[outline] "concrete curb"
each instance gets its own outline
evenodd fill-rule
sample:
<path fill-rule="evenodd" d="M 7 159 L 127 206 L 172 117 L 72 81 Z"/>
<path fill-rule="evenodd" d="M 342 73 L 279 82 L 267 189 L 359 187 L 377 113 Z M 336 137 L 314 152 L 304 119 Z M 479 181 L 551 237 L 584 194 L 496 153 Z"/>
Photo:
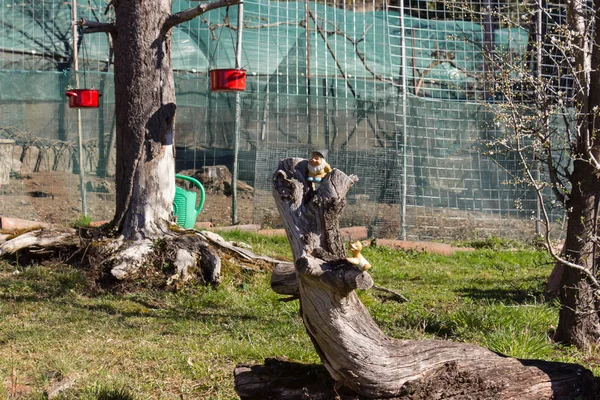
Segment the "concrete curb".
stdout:
<path fill-rule="evenodd" d="M 366 227 L 358 227 L 340 228 L 340 233 L 342 237 L 342 240 L 347 241 L 365 240 L 368 239 L 368 232 Z M 271 236 L 285 236 L 286 234 L 284 229 L 262 229 L 257 231 L 258 235 Z"/>
<path fill-rule="evenodd" d="M 259 232 L 261 227 L 259 226 L 261 225 L 251 224 L 248 224 L 244 225 L 238 225 L 219 227 L 214 227 L 204 228 L 215 232 L 228 231 L 233 231 L 237 230 L 247 232 Z"/>
<path fill-rule="evenodd" d="M 31 221 L 17 218 L 5 217 L 0 217 L 0 229 L 5 230 L 14 230 L 12 231 L 28 229 L 47 228 L 51 226 L 50 224 L 36 221 Z"/>
<path fill-rule="evenodd" d="M 447 244 L 432 242 L 422 242 L 406 241 L 391 239 L 375 239 L 375 245 L 388 247 L 394 249 L 412 250 L 415 251 L 432 253 L 446 255 L 450 255 L 456 252 L 463 251 L 473 251 L 476 249 L 470 248 L 466 248 L 454 247 Z"/>

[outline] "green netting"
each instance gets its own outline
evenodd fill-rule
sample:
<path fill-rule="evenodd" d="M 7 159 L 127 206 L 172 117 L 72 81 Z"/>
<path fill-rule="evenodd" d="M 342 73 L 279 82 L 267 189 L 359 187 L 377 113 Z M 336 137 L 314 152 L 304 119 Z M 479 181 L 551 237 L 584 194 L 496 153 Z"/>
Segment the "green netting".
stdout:
<path fill-rule="evenodd" d="M 245 2 L 242 65 L 248 72 L 247 89 L 241 96 L 239 176 L 254 186 L 252 218 L 255 222 L 275 226 L 277 217 L 270 192 L 270 174 L 281 157 L 307 156 L 312 148 L 329 149 L 329 163 L 361 178 L 349 194 L 350 212 L 344 223 L 368 225 L 374 235 L 395 236 L 405 223 L 410 237 L 440 238 L 493 233 L 513 229 L 503 218 L 518 216 L 525 227 L 537 202 L 528 188 L 504 184 L 520 169 L 515 159 L 503 158 L 499 164 L 483 155 L 478 146 L 495 132 L 485 107 L 469 100 L 481 98 L 480 76 L 484 70 L 482 26 L 473 22 L 419 19 L 404 15 L 404 33 L 398 9 L 383 10 L 336 8 L 337 2 L 310 3 L 308 41 L 305 3 L 250 0 Z M 54 193 L 73 188 L 77 197 L 77 113 L 67 107 L 63 91 L 74 82 L 71 66 L 70 4 L 61 0 L 0 0 L 0 125 L 6 129 L 0 136 L 14 139 L 20 174 L 54 171 L 69 181 Z M 172 37 L 177 101 L 176 138 L 176 171 L 223 164 L 231 168 L 235 117 L 234 95 L 209 92 L 209 69 L 234 67 L 237 7 L 213 11 L 174 28 Z M 114 170 L 114 143 L 115 133 L 113 73 L 107 68 L 109 51 L 105 34 L 85 35 L 79 51 L 82 85 L 98 87 L 103 94 L 99 109 L 81 110 L 84 145 L 84 167 L 91 177 L 110 180 Z M 521 56 L 527 47 L 528 32 L 518 29 L 495 29 L 496 50 Z M 78 6 L 79 17 L 103 21 L 111 20 L 104 1 L 89 0 Z M 14 203 L 13 194 L 29 202 L 27 180 L 22 178 L 0 194 L 0 213 Z M 98 211 L 108 195 L 101 192 L 88 196 L 94 217 L 111 218 L 110 211 Z M 173 1 L 173 11 L 184 10 L 197 4 L 186 0 Z M 524 211 L 514 208 L 515 198 L 521 201 Z M 405 178 L 407 185 L 404 200 L 402 184 Z M 405 48 L 401 50 L 403 32 Z"/>
<path fill-rule="evenodd" d="M 398 82 L 403 71 L 394 67 L 400 64 L 401 46 L 400 18 L 393 12 L 376 11 L 357 13 L 310 2 L 309 52 L 307 48 L 305 24 L 306 13 L 304 1 L 282 3 L 259 1 L 245 3 L 242 63 L 250 76 L 268 76 L 270 84 L 277 84 L 277 93 L 304 94 L 298 92 L 298 79 L 308 74 L 314 79 L 347 77 L 336 85 L 336 91 L 346 91 L 345 98 L 373 98 L 373 93 L 366 89 L 362 81 L 375 78 L 390 82 Z M 463 99 L 470 98 L 476 83 L 475 75 L 483 70 L 483 57 L 481 51 L 483 32 L 481 25 L 471 22 L 426 20 L 405 16 L 406 79 L 421 90 L 421 95 L 428 97 Z M 32 1 L 5 1 L 0 11 L 0 70 L 19 71 L 61 71 L 69 69 L 71 57 L 71 4 L 56 0 Z M 209 69 L 234 67 L 236 33 L 229 21 L 237 21 L 237 7 L 215 10 L 173 29 L 173 65 L 175 70 L 193 74 L 205 75 Z M 80 50 L 80 60 L 83 71 L 102 71 L 106 66 L 109 54 L 107 36 L 103 34 L 84 35 Z M 515 29 L 500 29 L 495 31 L 495 44 L 499 48 L 521 54 L 527 47 L 528 32 Z M 105 21 L 111 17 L 104 14 L 106 3 L 100 0 L 91 0 L 78 7 L 78 16 Z M 30 87 L 20 86 L 33 99 L 52 99 L 53 85 L 40 84 L 34 79 Z M 190 8 L 188 0 L 175 0 L 173 6 L 174 11 Z"/>

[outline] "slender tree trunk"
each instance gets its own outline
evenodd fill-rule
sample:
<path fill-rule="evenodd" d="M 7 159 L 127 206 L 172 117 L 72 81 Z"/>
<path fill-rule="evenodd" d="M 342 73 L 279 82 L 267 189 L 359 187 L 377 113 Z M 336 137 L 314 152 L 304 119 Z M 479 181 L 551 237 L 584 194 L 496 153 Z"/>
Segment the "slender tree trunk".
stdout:
<path fill-rule="evenodd" d="M 171 13 L 171 0 L 142 1 L 121 0 L 114 3 L 118 33 L 114 34 L 115 66 L 115 100 L 117 129 L 116 202 L 117 206 L 114 222 L 120 233 L 127 239 L 156 236 L 166 229 L 171 213 L 175 189 L 174 174 L 174 122 L 176 106 L 171 60 L 171 35 L 162 29 L 165 20 Z"/>

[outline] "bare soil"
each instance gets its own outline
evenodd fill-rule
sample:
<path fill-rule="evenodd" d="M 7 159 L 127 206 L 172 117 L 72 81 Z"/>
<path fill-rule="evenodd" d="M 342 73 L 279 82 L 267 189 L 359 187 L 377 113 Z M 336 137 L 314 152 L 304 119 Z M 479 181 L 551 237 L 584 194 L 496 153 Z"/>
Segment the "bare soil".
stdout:
<path fill-rule="evenodd" d="M 0 215 L 63 225 L 69 225 L 83 215 L 78 175 L 64 172 L 39 172 L 11 178 L 10 183 L 0 187 Z M 407 239 L 419 241 L 469 239 L 493 236 L 529 239 L 535 235 L 535 222 L 528 218 L 442 208 L 430 208 L 407 206 Z M 402 228 L 400 204 L 382 204 L 349 198 L 348 204 L 340 219 L 341 227 L 364 226 L 368 228 L 370 237 L 385 238 L 398 238 Z M 258 224 L 265 228 L 282 228 L 282 222 L 270 192 L 254 191 L 242 191 L 238 193 L 237 216 L 240 224 Z M 91 216 L 93 221 L 106 221 L 112 219 L 115 207 L 114 178 L 101 178 L 94 175 L 86 175 L 87 214 Z M 210 222 L 215 226 L 232 225 L 232 197 L 223 190 L 223 185 L 205 186 L 206 196 L 204 207 L 198 218 L 197 222 Z M 561 226 L 556 226 L 554 232 L 561 233 Z"/>
<path fill-rule="evenodd" d="M 0 215 L 63 225 L 68 225 L 82 216 L 81 194 L 79 188 L 79 176 L 74 174 L 62 172 L 39 172 L 11 178 L 10 183 L 0 187 Z M 100 178 L 94 175 L 85 175 L 86 186 L 87 214 L 91 216 L 93 221 L 103 221 L 112 219 L 115 207 L 114 178 Z M 205 203 L 197 221 L 207 221 L 217 225 L 230 225 L 232 220 L 231 212 L 232 206 L 232 198 L 220 192 L 207 189 Z M 252 223 L 252 209 L 253 203 L 251 194 L 239 194 L 238 199 L 238 219 L 241 224 Z"/>

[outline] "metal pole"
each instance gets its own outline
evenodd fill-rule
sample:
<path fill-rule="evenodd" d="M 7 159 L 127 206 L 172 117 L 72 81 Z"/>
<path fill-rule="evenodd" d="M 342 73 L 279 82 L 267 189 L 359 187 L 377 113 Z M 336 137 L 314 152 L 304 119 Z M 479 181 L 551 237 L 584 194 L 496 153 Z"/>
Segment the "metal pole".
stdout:
<path fill-rule="evenodd" d="M 309 17 L 310 15 L 309 0 L 305 0 L 305 18 L 306 24 L 305 29 L 306 51 L 306 76 L 307 94 L 306 101 L 307 123 L 307 136 L 308 134 L 307 143 L 312 145 L 311 118 L 310 100 L 311 94 L 311 77 L 310 54 L 311 50 L 310 43 L 310 32 Z"/>
<path fill-rule="evenodd" d="M 407 191 L 407 88 L 406 65 L 406 50 L 404 8 L 404 1 L 400 1 L 400 14 L 401 36 L 401 57 L 402 79 L 402 108 L 403 116 L 402 121 L 403 125 L 402 146 L 402 184 L 401 207 L 401 239 L 405 241 L 407 237 L 406 226 L 406 213 Z"/>
<path fill-rule="evenodd" d="M 482 21 L 484 30 L 483 39 L 484 63 L 484 82 L 483 91 L 484 101 L 488 101 L 488 98 L 494 93 L 490 93 L 491 85 L 490 83 L 493 66 L 491 63 L 492 56 L 494 51 L 494 19 L 492 5 L 492 0 L 483 0 L 482 4 L 483 14 L 483 21 Z"/>
<path fill-rule="evenodd" d="M 241 111 L 241 94 L 238 90 L 235 96 L 235 112 L 234 135 L 233 169 L 232 176 L 232 224 L 238 224 L 237 207 L 237 191 L 238 169 L 238 159 L 240 135 Z M 236 69 L 241 69 L 242 41 L 243 15 L 243 1 L 241 1 L 238 6 L 237 34 L 236 53 Z"/>
<path fill-rule="evenodd" d="M 81 111 L 78 107 L 77 112 L 77 122 L 78 142 L 79 164 L 79 169 L 80 187 L 82 207 L 82 215 L 87 215 L 87 209 L 84 168 L 82 138 L 82 130 Z M 71 0 L 72 10 L 72 21 L 73 43 L 73 71 L 75 78 L 75 84 L 76 88 L 79 88 L 78 61 L 78 48 L 77 50 L 78 35 L 77 31 L 78 27 L 76 23 L 77 19 L 77 9 L 76 0 Z"/>
<path fill-rule="evenodd" d="M 541 83 L 542 73 L 542 34 L 543 0 L 538 0 L 538 5 L 536 26 L 537 30 L 536 35 L 536 43 L 537 47 L 536 51 L 537 59 L 537 73 L 538 79 Z M 536 202 L 536 223 L 535 227 L 537 236 L 541 234 L 541 205 L 539 199 Z M 534 159 L 535 174 L 536 184 L 540 181 L 540 173 L 541 163 L 537 160 Z"/>

